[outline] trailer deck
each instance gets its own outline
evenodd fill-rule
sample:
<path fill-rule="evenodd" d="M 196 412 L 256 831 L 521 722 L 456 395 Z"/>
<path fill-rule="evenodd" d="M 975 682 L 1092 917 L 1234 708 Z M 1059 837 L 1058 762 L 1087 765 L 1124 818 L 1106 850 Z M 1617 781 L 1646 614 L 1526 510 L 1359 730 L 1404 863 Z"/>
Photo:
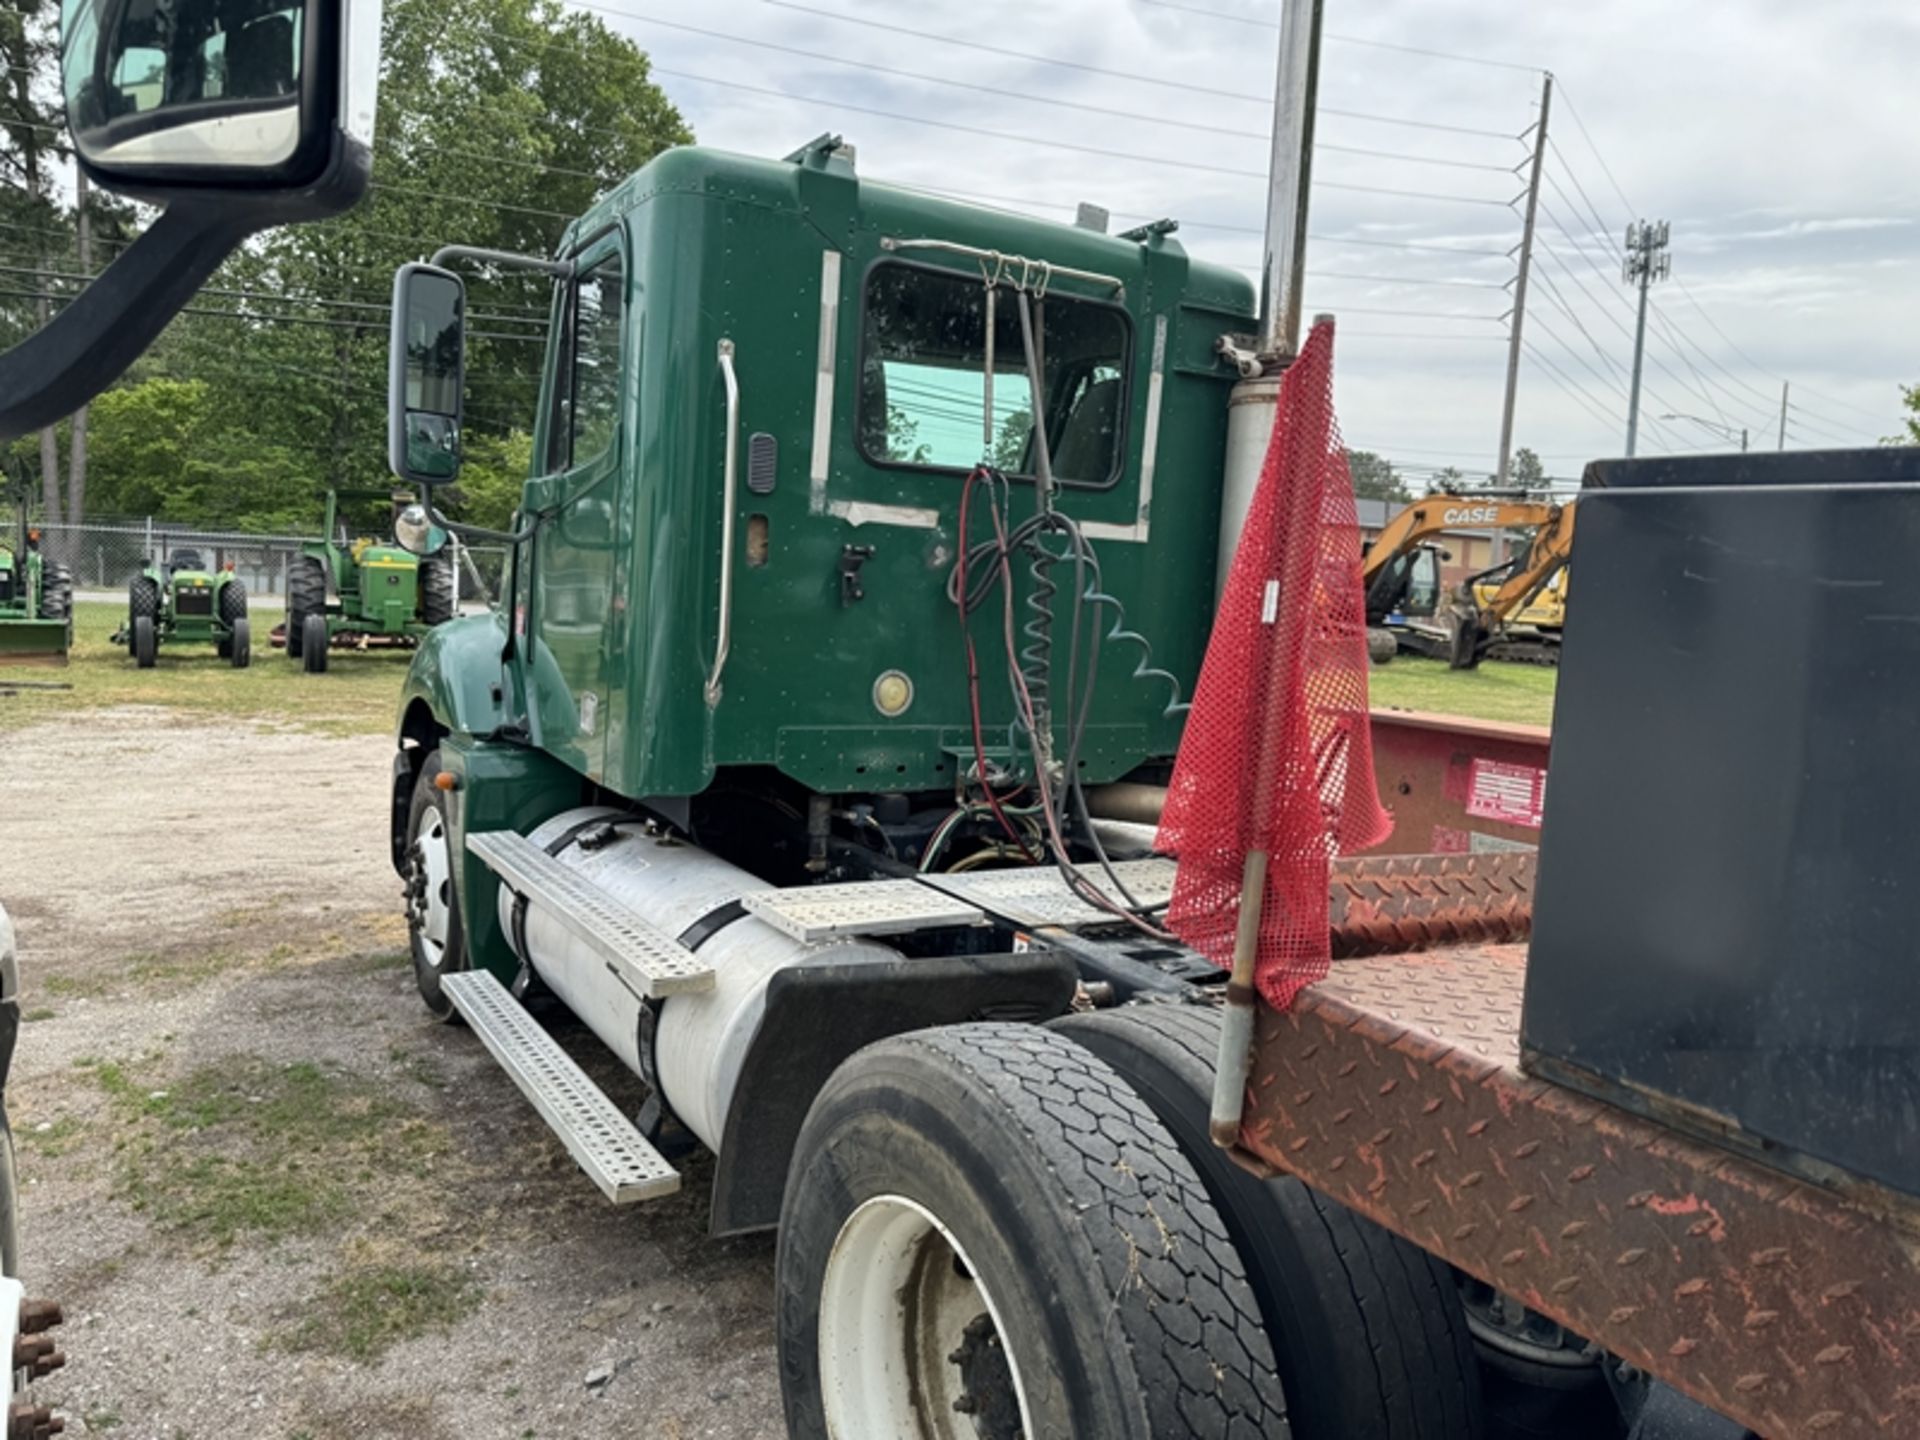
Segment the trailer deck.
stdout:
<path fill-rule="evenodd" d="M 1262 1008 L 1244 1143 L 1258 1160 L 1288 1172 L 1696 1399 L 1770 1437 L 1920 1434 L 1920 1214 L 1898 1198 L 1837 1176 L 1832 1190 L 1803 1182 L 1661 1124 L 1522 1073 L 1519 1035 L 1526 947 L 1506 943 L 1340 962 L 1285 1015 Z"/>

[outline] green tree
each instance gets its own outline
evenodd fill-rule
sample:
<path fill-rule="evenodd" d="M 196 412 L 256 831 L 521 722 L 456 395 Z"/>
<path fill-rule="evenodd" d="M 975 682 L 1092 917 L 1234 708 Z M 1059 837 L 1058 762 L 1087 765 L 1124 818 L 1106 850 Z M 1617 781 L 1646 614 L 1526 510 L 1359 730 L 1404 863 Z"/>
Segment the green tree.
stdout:
<path fill-rule="evenodd" d="M 887 430 L 886 439 L 888 459 L 896 462 L 916 464 L 927 464 L 931 455 L 931 445 L 918 440 L 919 427 L 917 421 L 899 406 L 889 402 L 887 406 Z"/>
<path fill-rule="evenodd" d="M 1910 445 L 1920 444 L 1920 385 L 1900 386 L 1902 403 L 1909 413 L 1902 422 L 1903 428 L 1900 433 L 1887 437 L 1883 443 L 1889 444 Z"/>
<path fill-rule="evenodd" d="M 1025 462 L 1025 455 L 1032 428 L 1031 410 L 1024 406 L 1006 414 L 999 426 L 990 455 L 990 462 L 995 468 L 1009 473 L 1019 471 Z"/>
<path fill-rule="evenodd" d="M 1529 489 L 1538 489 L 1544 487 L 1547 478 L 1544 466 L 1538 455 L 1529 448 L 1521 447 L 1512 455 L 1509 467 L 1509 476 L 1512 484 Z"/>
<path fill-rule="evenodd" d="M 1388 460 L 1373 452 L 1347 450 L 1347 458 L 1355 496 L 1392 502 L 1403 502 L 1413 498 Z"/>
<path fill-rule="evenodd" d="M 387 298 L 393 269 L 450 241 L 533 254 L 551 254 L 570 219 L 664 148 L 692 141 L 691 131 L 652 78 L 648 56 L 597 18 L 549 0 L 389 0 L 384 13 L 383 66 L 372 191 L 357 209 L 325 222 L 272 231 L 245 245 L 143 361 L 141 376 L 206 381 L 217 404 L 203 443 L 233 466 L 233 485 L 253 497 L 239 519 L 252 525 L 294 514 L 309 529 L 318 518 L 317 490 L 325 485 L 385 485 Z M 468 269 L 470 332 L 465 432 L 471 472 L 447 501 L 499 518 L 511 510 L 527 470 L 552 283 L 529 272 Z M 213 520 L 214 514 L 168 509 L 168 519 Z"/>

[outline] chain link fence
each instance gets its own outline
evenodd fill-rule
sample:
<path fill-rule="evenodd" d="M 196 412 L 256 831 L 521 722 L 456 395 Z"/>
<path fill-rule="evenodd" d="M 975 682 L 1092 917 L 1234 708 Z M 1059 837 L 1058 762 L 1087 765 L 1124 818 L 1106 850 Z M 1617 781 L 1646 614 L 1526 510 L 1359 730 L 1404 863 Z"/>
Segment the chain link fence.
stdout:
<path fill-rule="evenodd" d="M 182 550 L 195 552 L 203 565 L 214 570 L 231 567 L 246 585 L 250 598 L 285 598 L 289 568 L 304 546 L 319 539 L 314 535 L 264 534 L 202 529 L 146 518 L 130 520 L 88 522 L 80 525 L 41 524 L 41 550 L 50 561 L 70 567 L 82 598 L 122 598 L 131 579 L 151 561 L 163 567 Z M 490 604 L 499 591 L 507 557 L 505 547 L 470 547 L 453 540 L 459 598 L 466 604 Z"/>

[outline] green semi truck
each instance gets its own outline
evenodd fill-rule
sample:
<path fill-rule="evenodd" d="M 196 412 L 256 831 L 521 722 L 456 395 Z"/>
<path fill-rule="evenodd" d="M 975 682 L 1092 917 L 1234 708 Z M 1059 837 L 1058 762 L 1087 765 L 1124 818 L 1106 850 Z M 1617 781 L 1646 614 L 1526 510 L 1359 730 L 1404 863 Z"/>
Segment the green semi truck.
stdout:
<path fill-rule="evenodd" d="M 510 532 L 467 532 L 511 547 L 502 603 L 423 637 L 400 699 L 388 826 L 420 996 L 435 1017 L 464 1020 L 614 1203 L 673 1193 L 689 1148 L 711 1150 L 710 1228 L 720 1236 L 776 1227 L 780 1382 L 795 1437 L 1364 1436 L 1372 1440 L 1747 1435 L 1735 1345 L 1703 1371 L 1648 1343 L 1603 1280 L 1528 1279 L 1526 1167 L 1497 1153 L 1447 1192 L 1481 1218 L 1437 1225 L 1427 1190 L 1386 1191 L 1388 1157 L 1411 1156 L 1410 1174 L 1488 1133 L 1484 1117 L 1456 1136 L 1448 1107 L 1484 1094 L 1515 1118 L 1546 1092 L 1518 1067 L 1518 947 L 1405 951 L 1525 936 L 1538 815 L 1498 799 L 1542 789 L 1545 736 L 1418 717 L 1376 732 L 1383 794 L 1416 856 L 1337 861 L 1330 903 L 1336 949 L 1380 956 L 1223 1047 L 1226 976 L 1157 927 L 1176 869 L 1151 846 L 1217 595 L 1273 426 L 1277 367 L 1255 347 L 1256 295 L 1243 275 L 1189 257 L 1166 222 L 1118 236 L 968 206 L 866 180 L 831 135 L 777 162 L 690 148 L 664 153 L 573 224 L 552 257 L 446 249 L 395 278 L 389 463 L 420 494 L 396 528 L 415 547 L 445 525 L 434 495 L 459 472 L 466 258 L 551 275 L 554 294 L 534 466 Z M 1672 1130 L 1623 1116 L 1620 1128 L 1556 1136 L 1566 1170 L 1669 1192 Z M 557 996 L 649 1089 L 637 1116 L 612 1103 L 522 1003 Z M 1446 1024 L 1386 1056 L 1423 975 L 1445 976 Z M 1392 1104 L 1395 1118 L 1344 1138 L 1339 1122 Z M 1807 1223 L 1807 1265 L 1842 1256 Z M 1464 1092 L 1457 1054 L 1490 1054 Z M 1769 1191 L 1744 1174 L 1723 1207 Z M 1633 1232 L 1623 1209 L 1589 1243 Z"/>

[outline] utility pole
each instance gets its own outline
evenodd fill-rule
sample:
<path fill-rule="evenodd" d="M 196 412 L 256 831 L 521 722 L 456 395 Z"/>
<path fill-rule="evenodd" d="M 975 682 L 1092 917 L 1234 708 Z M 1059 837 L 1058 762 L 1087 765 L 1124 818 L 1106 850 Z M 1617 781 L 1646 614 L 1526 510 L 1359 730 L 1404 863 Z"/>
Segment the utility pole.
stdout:
<path fill-rule="evenodd" d="M 1777 449 L 1784 451 L 1785 446 L 1788 406 L 1789 382 L 1783 380 Z"/>
<path fill-rule="evenodd" d="M 1281 16 L 1266 231 L 1259 354 L 1267 358 L 1291 359 L 1298 347 L 1317 94 L 1317 84 L 1324 0 L 1285 0 Z"/>
<path fill-rule="evenodd" d="M 1638 319 L 1635 336 L 1626 440 L 1626 456 L 1632 458 L 1636 452 L 1640 397 L 1649 288 L 1653 281 L 1666 279 L 1670 275 L 1669 226 L 1667 221 L 1649 222 L 1643 220 L 1629 225 L 1625 237 L 1626 253 L 1623 263 L 1623 280 L 1639 288 Z"/>
<path fill-rule="evenodd" d="M 1522 350 L 1523 330 L 1539 194 L 1546 148 L 1553 81 L 1550 71 L 1543 78 L 1539 118 L 1536 126 L 1510 326 L 1510 341 L 1496 479 L 1497 486 L 1504 487 L 1509 479 L 1519 368 Z"/>

